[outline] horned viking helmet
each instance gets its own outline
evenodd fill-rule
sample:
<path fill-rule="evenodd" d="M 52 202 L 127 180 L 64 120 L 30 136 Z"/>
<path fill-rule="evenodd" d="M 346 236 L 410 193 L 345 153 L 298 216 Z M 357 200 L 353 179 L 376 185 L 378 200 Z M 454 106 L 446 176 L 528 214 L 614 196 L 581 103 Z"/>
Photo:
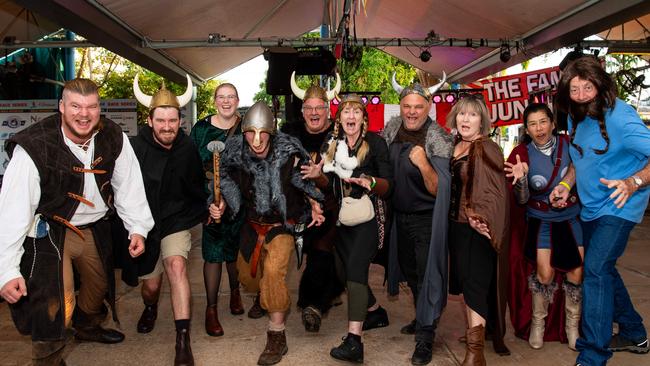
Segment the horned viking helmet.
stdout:
<path fill-rule="evenodd" d="M 187 88 L 183 95 L 177 96 L 166 88 L 163 80 L 161 88 L 152 96 L 150 96 L 141 91 L 138 80 L 139 78 L 139 72 L 134 79 L 133 84 L 133 88 L 136 99 L 142 104 L 148 107 L 150 111 L 158 107 L 173 107 L 179 109 L 187 104 L 191 99 L 193 91 L 192 88 L 192 82 L 189 75 L 186 74 L 187 80 Z"/>
<path fill-rule="evenodd" d="M 336 74 L 337 79 L 335 87 L 332 90 L 326 91 L 321 87 L 316 85 L 312 85 L 306 90 L 301 89 L 297 84 L 295 78 L 295 70 L 291 76 L 291 80 L 290 80 L 292 92 L 299 98 L 303 101 L 310 98 L 317 98 L 328 102 L 335 98 L 339 92 L 341 88 L 341 81 L 340 76 L 337 72 Z"/>
<path fill-rule="evenodd" d="M 427 88 L 418 83 L 413 83 L 406 87 L 401 86 L 395 79 L 396 74 L 394 71 L 392 78 L 392 84 L 393 88 L 400 96 L 400 101 L 406 96 L 410 94 L 417 94 L 430 101 L 432 95 L 441 88 L 446 81 L 446 74 L 443 70 L 443 75 L 441 81 L 437 84 Z"/>
<path fill-rule="evenodd" d="M 276 132 L 276 128 L 275 119 L 271 110 L 263 101 L 258 101 L 248 109 L 241 123 L 242 132 L 255 132 L 253 144 L 256 147 L 261 144 L 260 134 L 265 131 L 273 136 Z"/>

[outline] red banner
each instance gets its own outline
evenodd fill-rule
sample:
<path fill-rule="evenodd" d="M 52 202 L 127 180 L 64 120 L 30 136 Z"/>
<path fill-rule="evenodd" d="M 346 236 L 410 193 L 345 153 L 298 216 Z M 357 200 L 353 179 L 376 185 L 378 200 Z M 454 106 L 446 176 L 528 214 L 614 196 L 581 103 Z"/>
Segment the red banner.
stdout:
<path fill-rule="evenodd" d="M 528 104 L 529 94 L 546 88 L 550 86 L 555 87 L 559 81 L 560 77 L 560 71 L 558 66 L 545 69 L 513 75 L 483 80 L 470 84 L 471 88 L 484 88 L 483 92 L 491 119 L 493 126 L 502 126 L 523 123 L 523 112 Z"/>

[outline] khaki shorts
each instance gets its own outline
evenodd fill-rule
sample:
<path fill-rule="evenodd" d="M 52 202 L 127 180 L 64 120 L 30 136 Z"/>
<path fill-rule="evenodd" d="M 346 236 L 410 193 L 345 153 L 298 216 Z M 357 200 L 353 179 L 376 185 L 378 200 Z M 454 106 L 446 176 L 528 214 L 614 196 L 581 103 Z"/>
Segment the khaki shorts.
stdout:
<path fill-rule="evenodd" d="M 193 246 L 193 243 L 200 243 L 201 228 L 201 224 L 197 225 L 198 230 L 194 227 L 190 229 L 181 231 L 167 235 L 161 241 L 160 255 L 153 271 L 149 274 L 138 277 L 141 279 L 149 279 L 157 277 L 164 272 L 163 260 L 168 257 L 173 256 L 180 256 L 187 259 L 190 251 Z M 199 236 L 197 241 L 196 236 Z"/>

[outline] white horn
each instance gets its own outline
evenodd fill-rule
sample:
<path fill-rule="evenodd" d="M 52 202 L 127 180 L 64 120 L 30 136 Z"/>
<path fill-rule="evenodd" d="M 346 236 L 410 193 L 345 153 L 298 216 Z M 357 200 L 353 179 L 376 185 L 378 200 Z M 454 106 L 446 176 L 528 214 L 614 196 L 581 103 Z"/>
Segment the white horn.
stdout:
<path fill-rule="evenodd" d="M 133 89 L 136 99 L 142 104 L 148 108 L 151 104 L 152 96 L 150 96 L 142 92 L 139 86 L 139 81 L 138 83 L 139 76 L 139 72 L 135 77 L 133 83 Z"/>
<path fill-rule="evenodd" d="M 305 96 L 306 91 L 300 88 L 297 84 L 295 80 L 295 71 L 292 72 L 292 73 L 290 82 L 292 91 L 296 97 L 297 97 L 301 100 L 303 100 Z"/>
<path fill-rule="evenodd" d="M 395 75 L 396 77 L 396 72 L 394 72 L 391 80 L 393 89 L 397 92 L 398 96 L 403 91 L 404 87 L 401 86 L 396 80 Z"/>
<path fill-rule="evenodd" d="M 340 92 L 341 86 L 341 79 L 339 74 L 337 71 L 336 75 L 337 77 L 337 81 L 335 87 L 331 90 L 326 92 L 328 100 L 329 101 L 330 101 L 335 98 L 338 93 Z"/>
<path fill-rule="evenodd" d="M 446 74 L 443 70 L 443 74 L 441 82 L 435 85 L 428 88 L 429 93 L 433 95 L 436 92 L 441 88 L 446 81 Z"/>
<path fill-rule="evenodd" d="M 191 101 L 189 100 L 191 100 L 193 93 L 192 82 L 190 77 L 187 73 L 186 75 L 187 81 L 187 87 L 185 93 L 177 97 L 179 103 L 179 107 L 181 108 Z"/>

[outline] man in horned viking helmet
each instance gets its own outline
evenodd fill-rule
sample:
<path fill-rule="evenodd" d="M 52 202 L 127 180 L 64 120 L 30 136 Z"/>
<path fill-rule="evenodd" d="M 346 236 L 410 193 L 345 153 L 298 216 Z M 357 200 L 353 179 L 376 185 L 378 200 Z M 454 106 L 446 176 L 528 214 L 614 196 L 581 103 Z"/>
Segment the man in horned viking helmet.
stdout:
<path fill-rule="evenodd" d="M 323 196 L 315 187 L 313 182 L 301 179 L 299 162 L 309 161 L 309 156 L 297 139 L 281 132 L 276 132 L 275 119 L 269 107 L 262 102 L 257 102 L 248 110 L 241 123 L 243 138 L 231 138 L 226 141 L 226 146 L 221 155 L 220 167 L 222 199 L 220 205 L 210 204 L 210 215 L 215 219 L 221 219 L 227 207 L 230 215 L 236 215 L 240 210 L 244 211 L 245 220 L 241 230 L 238 264 L 240 282 L 247 291 L 260 291 L 260 302 L 263 309 L 267 310 L 270 318 L 266 346 L 258 360 L 258 365 L 271 365 L 279 362 L 288 350 L 285 333 L 285 319 L 290 306 L 289 292 L 286 283 L 289 261 L 294 251 L 293 226 L 299 222 L 309 222 L 309 226 L 321 224 L 324 220 L 320 206 L 315 200 L 322 201 Z"/>
<path fill-rule="evenodd" d="M 117 344 L 124 339 L 123 333 L 99 326 L 107 314 L 103 301 L 107 300 L 116 322 L 114 273 L 110 224 L 106 218 L 116 210 L 123 218 L 130 238 L 128 246 L 130 256 L 136 257 L 144 251 L 144 239 L 154 223 L 145 197 L 140 169 L 127 137 L 116 123 L 100 116 L 98 87 L 92 80 L 77 78 L 65 83 L 59 105 L 59 113 L 48 117 L 20 132 L 6 142 L 6 149 L 11 159 L 6 171 L 0 196 L 0 221 L 3 225 L 0 235 L 0 295 L 9 303 L 15 325 L 21 334 L 31 334 L 33 365 L 63 365 L 62 354 L 68 339 L 73 333 L 78 340 Z M 75 273 L 80 277 L 79 295 L 75 295 Z"/>
<path fill-rule="evenodd" d="M 191 138 L 180 129 L 181 119 L 180 109 L 192 99 L 192 82 L 187 75 L 187 89 L 183 95 L 177 96 L 163 85 L 152 97 L 140 91 L 137 74 L 133 83 L 134 93 L 139 102 L 149 108 L 147 123 L 131 141 L 132 146 L 139 161 L 145 185 L 146 194 L 155 222 L 146 242 L 147 252 L 136 260 L 128 261 L 123 271 L 123 280 L 132 285 L 137 285 L 138 276 L 142 281 L 141 293 L 145 308 L 137 324 L 137 331 L 144 334 L 153 330 L 157 314 L 157 308 L 164 271 L 170 283 L 170 294 L 177 335 L 174 365 L 193 365 L 193 359 L 189 335 L 191 294 L 187 268 L 187 258 L 192 245 L 201 234 L 200 225 L 207 216 L 207 195 L 203 187 L 204 177 L 201 160 L 198 151 Z"/>
<path fill-rule="evenodd" d="M 450 182 L 449 163 L 452 152 L 452 138 L 441 126 L 429 117 L 433 95 L 444 83 L 446 78 L 443 72 L 442 82 L 428 88 L 416 83 L 403 87 L 396 82 L 394 73 L 392 79 L 393 88 L 400 96 L 400 116 L 394 117 L 387 122 L 383 134 L 389 146 L 390 156 L 394 171 L 395 187 L 392 198 L 393 215 L 389 255 L 389 261 L 395 265 L 389 265 L 389 294 L 397 294 L 397 282 L 401 274 L 392 268 L 400 268 L 412 292 L 416 309 L 416 319 L 401 329 L 402 334 L 415 334 L 416 346 L 411 359 L 413 365 L 424 365 L 431 361 L 434 336 L 438 320 L 446 304 L 447 292 L 447 225 L 450 194 Z"/>
<path fill-rule="evenodd" d="M 334 243 L 336 239 L 335 225 L 337 218 L 337 204 L 334 196 L 330 193 L 325 193 L 324 214 L 326 219 L 323 225 L 311 228 L 303 233 L 304 251 L 307 255 L 306 265 L 300 281 L 297 306 L 302 309 L 302 321 L 307 332 L 318 332 L 320 328 L 322 315 L 327 313 L 344 289 L 343 283 L 336 273 Z M 282 131 L 299 139 L 302 145 L 308 152 L 310 156 L 310 162 L 300 169 L 304 177 L 312 169 L 319 169 L 321 164 L 320 150 L 333 126 L 329 118 L 329 103 L 341 89 L 341 78 L 337 73 L 337 81 L 335 87 L 330 91 L 316 85 L 312 85 L 305 91 L 297 85 L 294 72 L 291 77 L 291 87 L 294 95 L 302 101 L 302 114 L 304 121 L 295 121 L 287 123 L 282 126 Z"/>

